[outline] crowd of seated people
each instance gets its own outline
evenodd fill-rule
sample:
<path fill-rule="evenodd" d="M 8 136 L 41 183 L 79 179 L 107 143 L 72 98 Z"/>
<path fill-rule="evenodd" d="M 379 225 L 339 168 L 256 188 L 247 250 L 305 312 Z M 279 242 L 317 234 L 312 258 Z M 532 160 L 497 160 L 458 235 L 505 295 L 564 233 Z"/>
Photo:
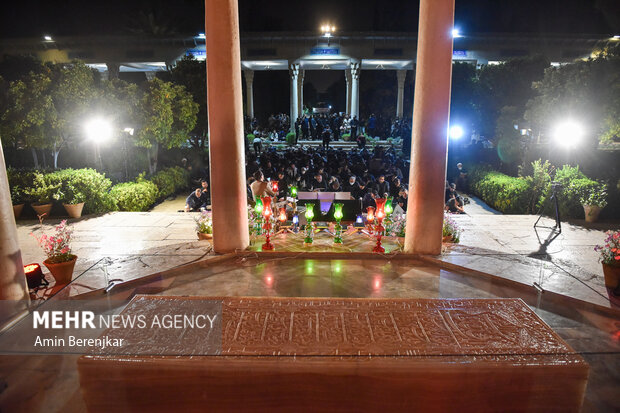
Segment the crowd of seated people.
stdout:
<path fill-rule="evenodd" d="M 462 163 L 458 163 L 452 174 L 448 173 L 448 177 L 454 182 L 450 183 L 447 179 L 445 185 L 445 207 L 446 211 L 457 214 L 465 214 L 464 205 L 468 203 L 468 199 L 464 197 L 457 192 L 457 187 L 460 192 L 468 192 L 468 187 L 467 172 L 463 167 Z"/>
<path fill-rule="evenodd" d="M 407 162 L 392 149 L 385 150 L 381 147 L 377 147 L 372 151 L 355 149 L 348 151 L 340 149 L 290 148 L 284 151 L 268 150 L 258 155 L 251 153 L 247 154 L 246 176 L 250 177 L 248 181 L 248 202 L 253 203 L 258 196 L 275 196 L 281 201 L 290 196 L 292 186 L 299 192 L 349 192 L 352 199 L 360 200 L 365 208 L 376 205 L 374 200 L 378 198 L 393 197 L 395 206 L 399 206 L 402 212 L 406 211 L 407 195 L 406 177 L 403 172 L 408 173 L 409 168 Z M 272 191 L 269 182 L 278 181 L 277 193 Z"/>

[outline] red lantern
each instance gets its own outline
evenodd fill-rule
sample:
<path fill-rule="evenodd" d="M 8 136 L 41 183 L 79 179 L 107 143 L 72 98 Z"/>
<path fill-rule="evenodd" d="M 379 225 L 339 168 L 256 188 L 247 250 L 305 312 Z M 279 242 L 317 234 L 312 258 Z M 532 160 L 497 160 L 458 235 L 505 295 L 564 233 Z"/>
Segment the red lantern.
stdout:
<path fill-rule="evenodd" d="M 279 218 L 278 218 L 281 223 L 284 223 L 287 219 L 286 209 L 285 207 L 281 207 L 279 211 Z"/>
<path fill-rule="evenodd" d="M 263 207 L 262 214 L 264 218 L 264 223 L 263 227 L 265 230 L 266 238 L 266 242 L 262 246 L 262 250 L 274 250 L 274 245 L 270 241 L 271 219 L 270 219 L 273 213 L 271 206 L 272 198 L 267 196 L 260 198 L 262 199 Z"/>
<path fill-rule="evenodd" d="M 375 231 L 377 235 L 377 242 L 374 248 L 373 247 L 373 252 L 384 253 L 385 251 L 381 244 L 381 239 L 383 232 L 385 229 L 382 225 L 383 220 L 385 216 L 385 209 L 386 198 L 374 199 L 377 206 L 377 212 L 376 214 L 377 218 L 377 222 L 375 227 Z"/>
<path fill-rule="evenodd" d="M 367 210 L 367 222 L 372 223 L 374 220 L 374 212 L 375 208 L 373 207 L 368 207 Z"/>
<path fill-rule="evenodd" d="M 278 181 L 272 181 L 272 190 L 277 193 L 279 189 L 278 186 Z"/>

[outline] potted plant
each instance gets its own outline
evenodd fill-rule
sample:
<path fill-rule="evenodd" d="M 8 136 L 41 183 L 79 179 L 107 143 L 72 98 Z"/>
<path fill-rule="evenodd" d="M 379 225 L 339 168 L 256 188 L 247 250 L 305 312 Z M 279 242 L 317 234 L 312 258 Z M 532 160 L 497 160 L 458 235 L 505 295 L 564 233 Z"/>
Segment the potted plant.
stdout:
<path fill-rule="evenodd" d="M 24 205 L 24 197 L 25 195 L 23 189 L 19 186 L 16 185 L 11 187 L 10 191 L 13 208 L 15 219 L 19 218 L 22 212 Z"/>
<path fill-rule="evenodd" d="M 460 243 L 460 237 L 462 230 L 449 214 L 444 214 L 443 229 L 443 242 L 452 243 Z"/>
<path fill-rule="evenodd" d="M 71 184 L 67 184 L 64 189 L 63 198 L 63 205 L 68 215 L 72 218 L 77 218 L 81 217 L 83 208 L 86 200 L 86 195 L 77 188 Z"/>
<path fill-rule="evenodd" d="M 212 239 L 213 237 L 213 233 L 211 213 L 207 211 L 202 211 L 199 217 L 195 218 L 197 235 L 199 240 Z"/>
<path fill-rule="evenodd" d="M 38 216 L 49 215 L 52 205 L 53 200 L 59 200 L 62 196 L 60 189 L 60 183 L 53 185 L 48 183 L 42 174 L 37 173 L 33 179 L 32 186 L 24 192 L 34 201 L 31 205 Z"/>
<path fill-rule="evenodd" d="M 72 229 L 67 225 L 67 221 L 63 220 L 60 224 L 56 226 L 53 235 L 42 234 L 38 237 L 34 235 L 47 257 L 44 263 L 56 281 L 56 285 L 65 285 L 71 282 L 74 268 L 78 256 L 72 254 L 70 245 L 72 233 Z M 43 226 L 43 218 L 40 216 L 41 230 Z"/>
<path fill-rule="evenodd" d="M 580 201 L 584 209 L 585 217 L 586 222 L 591 223 L 596 222 L 601 211 L 607 204 L 607 196 L 606 185 L 599 183 L 586 190 L 580 195 Z"/>
<path fill-rule="evenodd" d="M 602 263 L 605 282 L 606 287 L 613 289 L 617 288 L 620 280 L 620 231 L 607 231 L 606 233 L 607 237 L 604 242 L 604 245 L 598 245 L 593 249 L 600 253 L 599 261 Z"/>

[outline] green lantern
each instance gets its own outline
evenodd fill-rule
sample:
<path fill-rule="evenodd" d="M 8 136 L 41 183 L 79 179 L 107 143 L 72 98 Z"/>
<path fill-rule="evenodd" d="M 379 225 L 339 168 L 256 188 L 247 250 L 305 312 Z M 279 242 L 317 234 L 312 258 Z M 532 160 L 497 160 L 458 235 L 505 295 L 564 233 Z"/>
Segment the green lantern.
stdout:
<path fill-rule="evenodd" d="M 392 199 L 393 199 L 392 197 L 388 197 L 384 209 L 386 216 L 390 216 L 393 212 Z"/>
<path fill-rule="evenodd" d="M 254 209 L 255 212 L 260 215 L 261 213 L 262 215 L 263 205 L 261 199 L 257 199 L 256 202 Z"/>
<path fill-rule="evenodd" d="M 255 229 L 256 235 L 261 235 L 262 233 L 262 216 L 263 204 L 260 198 L 256 199 L 256 205 L 255 203 L 254 211 L 256 215 L 256 222 Z"/>
<path fill-rule="evenodd" d="M 297 195 L 297 187 L 293 186 L 292 186 L 290 190 L 291 194 L 292 197 L 296 197 Z"/>
<path fill-rule="evenodd" d="M 340 222 L 343 217 L 343 211 L 342 213 L 343 204 L 341 203 L 335 203 L 334 206 L 335 211 L 334 212 L 334 217 L 336 220 L 335 232 L 334 237 L 334 243 L 342 243 L 342 227 L 340 223 Z"/>
<path fill-rule="evenodd" d="M 306 227 L 306 235 L 304 239 L 304 243 L 310 244 L 313 242 L 314 232 L 314 227 L 312 224 L 312 220 L 314 216 L 313 207 L 314 209 L 314 204 L 306 204 L 306 209 L 305 216 L 307 220 Z"/>

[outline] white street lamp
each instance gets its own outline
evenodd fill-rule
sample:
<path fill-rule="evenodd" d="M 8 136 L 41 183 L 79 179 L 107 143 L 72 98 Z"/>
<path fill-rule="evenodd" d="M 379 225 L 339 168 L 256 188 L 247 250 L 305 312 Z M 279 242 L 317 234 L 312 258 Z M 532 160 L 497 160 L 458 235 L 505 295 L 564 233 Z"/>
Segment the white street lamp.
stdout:
<path fill-rule="evenodd" d="M 106 141 L 110 139 L 112 135 L 112 128 L 111 124 L 107 121 L 101 118 L 93 118 L 85 123 L 84 127 L 88 139 L 91 140 L 97 144 Z"/>
<path fill-rule="evenodd" d="M 568 149 L 578 146 L 583 139 L 585 132 L 583 126 L 575 120 L 570 119 L 559 123 L 554 127 L 552 135 L 556 143 Z"/>

